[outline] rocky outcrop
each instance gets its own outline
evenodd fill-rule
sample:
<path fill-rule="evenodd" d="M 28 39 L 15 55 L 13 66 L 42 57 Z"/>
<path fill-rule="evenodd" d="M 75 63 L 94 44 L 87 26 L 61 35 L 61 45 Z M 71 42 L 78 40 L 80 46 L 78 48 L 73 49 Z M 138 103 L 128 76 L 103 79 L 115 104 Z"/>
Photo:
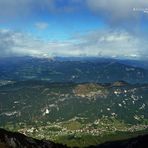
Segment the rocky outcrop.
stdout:
<path fill-rule="evenodd" d="M 86 98 L 84 97 L 91 97 L 98 96 L 102 97 L 107 95 L 108 94 L 106 89 L 101 85 L 93 83 L 90 83 L 86 84 L 81 84 L 77 85 L 73 91 L 76 96 L 82 97 Z"/>
<path fill-rule="evenodd" d="M 0 148 L 68 148 L 65 146 L 60 144 L 56 144 L 53 142 L 45 140 L 39 140 L 29 137 L 26 136 L 22 134 L 15 132 L 14 133 L 12 132 L 7 131 L 3 129 L 0 129 Z"/>

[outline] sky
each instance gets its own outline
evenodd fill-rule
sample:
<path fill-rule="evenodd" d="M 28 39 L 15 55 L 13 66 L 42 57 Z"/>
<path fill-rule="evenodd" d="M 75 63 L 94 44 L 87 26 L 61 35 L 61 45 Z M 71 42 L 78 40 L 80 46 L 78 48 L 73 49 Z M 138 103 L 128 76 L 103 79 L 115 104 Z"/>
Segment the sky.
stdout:
<path fill-rule="evenodd" d="M 141 59 L 148 59 L 148 45 L 147 41 L 148 37 L 148 0 L 0 0 L 0 57 L 19 56 L 49 57 L 60 56 L 68 57 L 77 56 L 88 56 L 116 58 Z"/>

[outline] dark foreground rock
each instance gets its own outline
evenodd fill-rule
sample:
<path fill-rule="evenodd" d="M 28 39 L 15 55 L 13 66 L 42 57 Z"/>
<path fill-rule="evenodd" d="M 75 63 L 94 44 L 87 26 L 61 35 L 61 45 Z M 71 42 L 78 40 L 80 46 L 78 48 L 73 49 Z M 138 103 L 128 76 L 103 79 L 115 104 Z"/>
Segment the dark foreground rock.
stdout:
<path fill-rule="evenodd" d="M 3 129 L 0 129 L 0 148 L 69 148 L 66 146 L 61 144 L 57 144 L 53 142 L 45 140 L 39 140 L 29 137 L 26 136 L 22 134 L 15 132 L 10 132 Z M 87 148 L 148 148 L 148 135 L 142 135 L 135 138 L 127 139 L 128 140 L 117 141 L 109 142 L 95 146 L 91 146 Z"/>
<path fill-rule="evenodd" d="M 56 144 L 50 141 L 43 140 L 39 140 L 29 137 L 26 136 L 22 134 L 14 132 L 15 133 L 7 131 L 3 129 L 0 129 L 0 148 L 68 148 L 65 146 L 60 144 Z"/>

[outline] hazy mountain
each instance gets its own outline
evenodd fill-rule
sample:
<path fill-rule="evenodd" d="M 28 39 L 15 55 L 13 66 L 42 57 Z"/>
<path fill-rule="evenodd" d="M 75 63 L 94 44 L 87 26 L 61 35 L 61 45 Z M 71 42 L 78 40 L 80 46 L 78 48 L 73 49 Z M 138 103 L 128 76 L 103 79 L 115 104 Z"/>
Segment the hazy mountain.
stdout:
<path fill-rule="evenodd" d="M 148 70 L 145 69 L 140 67 L 131 66 L 125 62 L 124 61 L 124 65 L 120 60 L 107 59 L 89 58 L 76 58 L 69 60 L 69 58 L 58 58 L 52 59 L 25 57 L 15 57 L 11 58 L 6 58 L 0 59 L 0 79 L 13 80 L 31 80 L 29 79 L 38 80 L 46 80 L 50 82 L 76 82 L 74 83 L 90 82 L 105 83 L 112 82 L 120 80 L 126 81 L 130 83 L 147 83 L 148 81 Z"/>

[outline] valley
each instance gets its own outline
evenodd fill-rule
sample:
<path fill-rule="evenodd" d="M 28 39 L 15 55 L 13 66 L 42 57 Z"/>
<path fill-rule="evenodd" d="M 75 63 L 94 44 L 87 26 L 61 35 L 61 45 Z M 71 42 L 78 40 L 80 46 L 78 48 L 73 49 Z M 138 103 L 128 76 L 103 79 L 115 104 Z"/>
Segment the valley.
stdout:
<path fill-rule="evenodd" d="M 143 133 L 147 133 L 148 129 L 148 100 L 147 102 L 148 94 L 148 84 L 130 84 L 124 81 L 118 81 L 111 83 L 50 83 L 46 81 L 38 81 L 22 81 L 4 84 L 0 88 L 0 97 L 1 101 L 0 106 L 0 127 L 13 131 L 17 131 L 29 136 L 41 139 L 47 139 L 56 142 L 66 144 L 69 146 L 84 146 L 95 145 L 99 142 L 101 143 L 112 140 L 124 139 L 138 135 Z"/>

